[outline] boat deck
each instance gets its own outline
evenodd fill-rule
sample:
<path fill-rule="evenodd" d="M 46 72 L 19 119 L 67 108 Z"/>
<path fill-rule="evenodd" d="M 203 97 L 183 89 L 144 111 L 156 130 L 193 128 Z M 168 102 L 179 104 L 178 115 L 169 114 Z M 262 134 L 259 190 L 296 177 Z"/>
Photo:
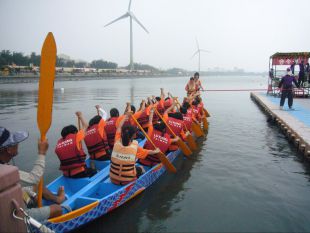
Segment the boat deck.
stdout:
<path fill-rule="evenodd" d="M 305 156 L 306 158 L 310 160 L 310 99 L 306 98 L 294 98 L 293 106 L 294 110 L 290 110 L 287 106 L 287 98 L 283 110 L 279 109 L 280 98 L 268 95 L 264 93 L 255 93 L 251 92 L 251 98 L 259 105 L 269 114 L 271 118 L 277 122 L 287 136 L 289 140 L 291 140 Z"/>

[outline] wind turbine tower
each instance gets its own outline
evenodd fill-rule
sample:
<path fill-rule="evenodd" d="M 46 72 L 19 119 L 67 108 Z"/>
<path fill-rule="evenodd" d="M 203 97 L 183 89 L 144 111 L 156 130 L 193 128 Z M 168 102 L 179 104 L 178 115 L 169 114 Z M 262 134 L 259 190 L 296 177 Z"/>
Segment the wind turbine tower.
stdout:
<path fill-rule="evenodd" d="M 131 4 L 132 0 L 130 0 L 129 3 L 128 9 L 126 13 L 118 18 L 105 25 L 105 27 L 106 27 L 122 19 L 129 17 L 130 25 L 130 69 L 131 71 L 134 69 L 133 52 L 133 21 L 134 21 L 138 24 L 143 28 L 145 32 L 149 33 L 148 31 L 143 25 L 137 18 L 131 10 Z"/>
<path fill-rule="evenodd" d="M 197 38 L 196 37 L 196 41 L 197 49 L 194 54 L 193 54 L 191 58 L 192 58 L 198 54 L 198 72 L 200 72 L 200 69 L 201 65 L 200 67 L 201 56 L 201 52 L 205 52 L 207 53 L 211 52 L 200 48 Z"/>

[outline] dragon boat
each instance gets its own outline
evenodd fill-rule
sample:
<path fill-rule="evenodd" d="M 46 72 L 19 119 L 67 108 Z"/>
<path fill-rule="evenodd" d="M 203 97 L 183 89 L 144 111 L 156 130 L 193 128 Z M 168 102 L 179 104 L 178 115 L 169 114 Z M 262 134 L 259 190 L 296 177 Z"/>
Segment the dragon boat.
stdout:
<path fill-rule="evenodd" d="M 98 172 L 93 176 L 89 178 L 84 178 L 74 179 L 63 176 L 57 178 L 49 184 L 46 187 L 55 194 L 60 186 L 64 186 L 66 194 L 66 199 L 62 205 L 67 206 L 69 210 L 61 216 L 55 218 L 51 218 L 47 222 L 42 223 L 55 232 L 66 232 L 74 230 L 106 214 L 130 200 L 142 192 L 158 179 L 167 170 L 161 162 L 155 166 L 151 167 L 144 166 L 146 172 L 136 180 L 126 185 L 122 186 L 116 185 L 111 182 L 109 177 L 110 161 L 95 161 L 95 165 Z M 182 154 L 181 149 L 167 154 L 167 157 L 171 163 L 176 159 L 176 157 Z M 143 146 L 146 140 L 145 139 L 139 142 L 139 146 Z M 48 205 L 53 204 L 43 200 L 43 205 Z M 90 163 L 89 158 L 86 162 L 89 167 Z"/>

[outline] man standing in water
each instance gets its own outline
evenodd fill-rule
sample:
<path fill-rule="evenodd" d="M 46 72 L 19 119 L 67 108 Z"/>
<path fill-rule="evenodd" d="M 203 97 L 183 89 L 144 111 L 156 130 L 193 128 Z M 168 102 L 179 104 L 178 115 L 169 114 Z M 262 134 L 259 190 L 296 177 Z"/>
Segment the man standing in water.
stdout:
<path fill-rule="evenodd" d="M 290 110 L 295 110 L 292 108 L 293 102 L 293 83 L 292 85 L 293 81 L 298 88 L 299 86 L 299 85 L 296 81 L 294 76 L 292 74 L 290 68 L 287 68 L 287 74 L 284 76 L 282 78 L 280 82 L 278 87 L 281 88 L 283 87 L 281 95 L 280 106 L 280 110 L 283 110 L 284 102 L 285 104 L 285 99 L 288 98 L 288 105 Z"/>

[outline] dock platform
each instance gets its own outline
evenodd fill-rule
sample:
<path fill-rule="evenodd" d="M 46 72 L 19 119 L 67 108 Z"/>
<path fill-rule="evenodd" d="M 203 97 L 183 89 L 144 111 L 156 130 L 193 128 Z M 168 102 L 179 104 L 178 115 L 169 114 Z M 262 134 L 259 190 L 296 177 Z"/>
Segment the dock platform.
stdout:
<path fill-rule="evenodd" d="M 265 93 L 256 93 L 252 92 L 251 97 L 269 116 L 273 120 L 280 126 L 284 133 L 287 137 L 289 141 L 293 142 L 300 152 L 310 161 L 310 98 L 294 98 L 293 106 L 294 110 L 290 110 L 287 106 L 287 98 L 283 110 L 279 109 L 280 98 L 268 95 Z"/>

